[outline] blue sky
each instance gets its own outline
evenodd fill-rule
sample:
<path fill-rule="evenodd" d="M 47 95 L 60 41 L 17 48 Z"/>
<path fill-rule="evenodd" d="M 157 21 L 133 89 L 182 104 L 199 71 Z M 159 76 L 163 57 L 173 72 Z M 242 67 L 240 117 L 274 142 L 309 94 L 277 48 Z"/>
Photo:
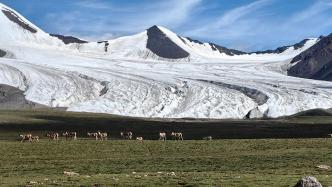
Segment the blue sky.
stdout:
<path fill-rule="evenodd" d="M 160 25 L 166 27 L 183 36 L 187 36 L 207 42 L 213 42 L 228 47 L 248 51 L 268 49 L 297 42 L 305 38 L 326 35 L 332 32 L 332 0 L 0 0 L 3 3 L 18 11 L 38 26 L 47 32 L 78 36 L 90 40 L 100 40 L 138 33 L 153 25 Z"/>

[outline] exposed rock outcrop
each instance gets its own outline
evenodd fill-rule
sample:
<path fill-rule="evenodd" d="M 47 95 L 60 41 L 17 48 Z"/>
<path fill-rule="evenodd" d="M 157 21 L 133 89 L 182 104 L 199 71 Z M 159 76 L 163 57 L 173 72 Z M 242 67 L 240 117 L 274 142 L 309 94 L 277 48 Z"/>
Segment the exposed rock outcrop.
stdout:
<path fill-rule="evenodd" d="M 84 43 L 88 43 L 88 42 L 75 37 L 70 36 L 66 36 L 55 34 L 51 34 L 49 35 L 57 38 L 63 41 L 63 43 L 67 44 L 76 43 L 80 44 Z"/>
<path fill-rule="evenodd" d="M 0 49 L 0 57 L 4 57 L 6 54 L 6 52 Z"/>
<path fill-rule="evenodd" d="M 332 81 L 332 34 L 323 38 L 316 44 L 307 50 L 303 52 L 294 58 L 290 63 L 294 64 L 288 71 L 288 75 L 298 77 L 311 79 L 322 80 Z"/>
<path fill-rule="evenodd" d="M 37 29 L 33 28 L 30 24 L 27 23 L 23 20 L 14 12 L 8 9 L 4 9 L 3 11 L 2 9 L 2 12 L 8 19 L 17 24 L 24 29 L 31 32 L 32 33 L 37 33 Z"/>
<path fill-rule="evenodd" d="M 153 26 L 147 30 L 148 39 L 147 41 L 147 45 L 146 47 L 159 57 L 170 59 L 178 59 L 190 57 L 188 52 L 184 50 L 176 44 L 169 38 L 168 38 L 166 34 L 161 31 L 158 27 L 159 26 Z"/>
<path fill-rule="evenodd" d="M 310 176 L 306 176 L 304 177 L 300 180 L 298 182 L 294 187 L 322 187 L 322 186 L 318 180 L 314 177 Z"/>

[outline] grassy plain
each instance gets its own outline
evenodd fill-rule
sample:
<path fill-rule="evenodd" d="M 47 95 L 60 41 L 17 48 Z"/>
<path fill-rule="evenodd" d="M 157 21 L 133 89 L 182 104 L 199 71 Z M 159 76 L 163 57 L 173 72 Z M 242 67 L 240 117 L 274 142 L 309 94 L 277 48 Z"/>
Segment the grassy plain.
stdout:
<path fill-rule="evenodd" d="M 234 120 L 222 121 L 212 120 L 175 120 L 161 121 L 157 119 L 150 120 L 98 114 L 85 114 L 69 113 L 58 111 L 0 111 L 0 186 L 249 186 L 292 186 L 303 176 L 308 175 L 315 176 L 325 186 L 332 186 L 332 171 L 317 169 L 318 165 L 332 165 L 332 140 L 326 136 L 331 131 L 332 118 L 328 116 L 307 116 L 289 119 L 265 120 L 246 120 L 242 121 Z M 183 131 L 186 141 L 158 141 L 144 140 L 143 142 L 118 140 L 120 130 L 132 130 L 136 136 L 142 136 L 148 139 L 157 139 L 158 131 Z M 58 143 L 49 141 L 42 136 L 46 131 L 59 131 L 74 130 L 79 132 L 80 140 L 65 142 L 62 138 Z M 103 142 L 87 139 L 85 135 L 87 131 L 98 130 L 109 132 L 111 139 Z M 42 137 L 41 142 L 31 143 L 22 143 L 15 141 L 16 134 L 29 132 Z M 198 140 L 207 135 L 222 139 L 210 141 Z M 80 175 L 74 176 L 66 176 L 63 171 L 75 172 Z"/>
<path fill-rule="evenodd" d="M 37 183 L 32 186 L 146 186 L 284 186 L 293 186 L 301 176 L 310 175 L 317 177 L 325 186 L 332 186 L 332 172 L 328 170 L 321 170 L 315 167 L 322 164 L 332 165 L 332 141 L 328 139 L 261 139 L 259 140 L 241 140 L 185 141 L 181 142 L 171 141 L 164 142 L 154 141 L 146 141 L 142 142 L 132 141 L 121 141 L 117 140 L 104 142 L 98 142 L 91 140 L 81 140 L 74 142 L 61 141 L 57 143 L 44 140 L 38 143 L 21 143 L 10 141 L 0 141 L 0 184 L 4 186 L 24 186 L 30 183 Z M 79 176 L 65 176 L 63 171 L 78 172 Z"/>

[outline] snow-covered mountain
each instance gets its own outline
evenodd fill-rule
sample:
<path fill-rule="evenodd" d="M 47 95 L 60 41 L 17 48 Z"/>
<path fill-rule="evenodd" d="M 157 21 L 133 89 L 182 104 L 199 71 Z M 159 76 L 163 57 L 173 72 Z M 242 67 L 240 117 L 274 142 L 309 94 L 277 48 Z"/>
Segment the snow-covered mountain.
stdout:
<path fill-rule="evenodd" d="M 60 48 L 70 50 L 73 52 L 79 52 L 84 54 L 108 56 L 112 58 L 134 58 L 169 61 L 196 61 L 208 58 L 209 59 L 240 59 L 245 58 L 249 59 L 266 60 L 266 58 L 277 60 L 284 60 L 293 57 L 302 52 L 316 43 L 318 39 L 307 39 L 293 46 L 287 46 L 274 50 L 270 50 L 252 53 L 248 53 L 224 47 L 211 43 L 205 43 L 185 37 L 179 36 L 173 32 L 161 26 L 154 26 L 141 33 L 131 36 L 123 37 L 107 41 L 89 42 L 73 37 L 46 33 L 12 9 L 0 3 L 1 12 L 0 21 L 2 24 L 0 43 L 11 45 L 19 45 L 38 46 L 43 45 L 50 48 Z"/>
<path fill-rule="evenodd" d="M 0 8 L 1 12 L 0 17 L 1 28 L 0 32 L 1 34 L 0 41 L 2 44 L 10 42 L 11 43 L 16 43 L 24 45 L 31 44 L 39 44 L 56 45 L 60 44 L 59 40 L 55 39 L 48 34 L 43 31 L 22 16 L 14 10 L 0 3 Z"/>
<path fill-rule="evenodd" d="M 106 41 L 89 42 L 73 37 L 57 35 L 51 35 L 43 31 L 18 13 L 4 5 L 0 4 L 0 85 L 9 85 L 7 90 L 20 89 L 15 91 L 21 98 L 23 93 L 26 100 L 34 106 L 65 107 L 71 111 L 100 112 L 131 116 L 150 117 L 182 118 L 186 117 L 197 118 L 233 118 L 240 119 L 248 117 L 276 117 L 293 114 L 306 110 L 318 108 L 332 108 L 332 82 L 310 80 L 287 76 L 287 71 L 293 58 L 317 43 L 321 39 L 309 39 L 297 45 L 285 47 L 281 50 L 251 53 L 246 53 L 209 43 L 203 43 L 192 39 L 179 36 L 164 27 L 154 26 L 139 34 L 119 38 Z M 13 97 L 7 100 L 13 101 Z"/>
<path fill-rule="evenodd" d="M 86 43 L 87 44 L 78 45 L 77 47 L 80 52 L 100 55 L 102 54 L 114 57 L 128 57 L 154 60 L 173 61 L 198 61 L 204 59 L 245 59 L 266 61 L 267 59 L 280 61 L 291 58 L 304 51 L 316 43 L 320 39 L 313 38 L 305 40 L 297 44 L 291 46 L 287 46 L 273 50 L 261 51 L 252 53 L 248 53 L 224 47 L 211 43 L 205 43 L 186 37 L 182 37 L 163 27 L 159 26 L 153 26 L 145 31 L 136 35 L 123 37 L 117 39 L 106 41 Z"/>

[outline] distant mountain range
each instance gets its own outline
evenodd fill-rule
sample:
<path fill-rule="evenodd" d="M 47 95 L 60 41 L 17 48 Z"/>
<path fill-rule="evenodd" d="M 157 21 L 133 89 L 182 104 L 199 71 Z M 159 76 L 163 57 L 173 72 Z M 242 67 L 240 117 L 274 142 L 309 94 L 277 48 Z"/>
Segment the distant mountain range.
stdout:
<path fill-rule="evenodd" d="M 72 36 L 65 36 L 57 34 L 47 34 L 13 10 L 3 5 L 2 12 L 7 19 L 15 23 L 23 29 L 24 33 L 9 32 L 5 34 L 10 34 L 9 38 L 11 38 L 15 35 L 19 35 L 19 37 L 36 38 L 38 42 L 51 43 L 55 42 L 55 45 L 60 45 L 51 38 L 55 38 L 61 41 L 66 45 L 81 44 L 77 48 L 81 52 L 107 53 L 114 56 L 131 57 L 138 57 L 147 59 L 176 60 L 182 60 L 187 61 L 194 60 L 198 58 L 221 58 L 229 56 L 241 56 L 245 55 L 258 56 L 268 55 L 273 56 L 288 58 L 291 56 L 295 56 L 313 45 L 323 37 L 318 38 L 306 39 L 293 45 L 280 47 L 273 50 L 269 50 L 247 53 L 239 50 L 231 49 L 212 43 L 205 43 L 186 37 L 182 37 L 163 27 L 158 26 L 154 26 L 139 34 L 106 41 L 94 42 L 88 42 Z"/>
<path fill-rule="evenodd" d="M 238 50 L 234 49 L 230 49 L 213 43 L 204 43 L 198 40 L 193 39 L 188 37 L 184 38 L 180 36 L 177 36 L 186 44 L 195 43 L 198 45 L 206 46 L 207 44 L 213 51 L 217 51 L 221 54 L 225 54 L 230 56 L 239 55 L 262 54 L 279 54 L 283 53 L 288 50 L 300 50 L 305 47 L 307 43 L 313 40 L 316 41 L 316 39 L 305 39 L 300 42 L 293 45 L 283 46 L 272 50 L 268 50 L 251 52 L 245 52 Z M 157 46 L 159 45 L 159 48 L 164 47 L 166 51 L 168 48 L 172 51 L 177 49 L 179 50 L 183 50 L 169 39 L 162 30 L 160 26 L 155 25 L 148 29 L 147 28 L 148 38 L 151 40 L 147 43 L 147 47 L 156 54 L 158 54 L 162 57 L 163 55 L 166 58 L 174 59 L 179 58 L 186 58 L 190 55 L 186 51 L 182 51 L 183 56 L 176 57 L 176 55 L 168 57 L 162 53 L 162 49 L 156 50 Z M 57 34 L 51 34 L 49 35 L 54 36 L 62 40 L 66 44 L 77 43 L 81 44 L 84 43 L 88 43 L 88 42 L 72 36 L 65 36 Z M 323 35 L 317 39 L 324 39 Z M 168 52 L 174 54 L 180 51 L 175 52 Z"/>
<path fill-rule="evenodd" d="M 185 38 L 177 35 L 178 39 L 180 39 L 182 43 L 180 44 L 173 40 L 172 39 L 176 34 L 162 27 L 154 26 L 147 30 L 147 41 L 146 48 L 151 51 L 155 55 L 164 59 L 186 59 L 193 55 L 210 56 L 215 57 L 219 55 L 235 56 L 248 55 L 279 55 L 281 56 L 286 53 L 296 54 L 296 53 L 301 52 L 291 61 L 291 65 L 296 64 L 288 70 L 288 75 L 297 77 L 321 80 L 326 80 L 331 81 L 332 79 L 331 69 L 332 63 L 332 47 L 331 43 L 332 34 L 326 37 L 322 36 L 316 39 L 305 39 L 300 42 L 293 45 L 279 47 L 273 50 L 258 51 L 249 53 L 233 49 L 231 49 L 212 43 L 204 43 L 187 37 Z M 51 34 L 51 36 L 57 37 L 66 44 L 71 44 L 75 43 L 80 44 L 90 43 L 71 36 L 66 36 Z M 107 41 L 105 42 L 96 42 L 100 44 L 108 45 L 113 41 Z M 173 36 L 169 36 L 165 33 L 169 33 Z"/>
<path fill-rule="evenodd" d="M 250 52 L 244 52 L 239 50 L 231 49 L 212 43 L 204 43 L 200 41 L 187 37 L 182 37 L 172 32 L 167 29 L 156 25 L 146 30 L 147 36 L 147 41 L 146 48 L 150 50 L 159 57 L 167 59 L 184 59 L 189 57 L 191 52 L 195 50 L 203 56 L 208 56 L 212 53 L 214 53 L 221 56 L 225 55 L 229 56 L 248 55 L 252 55 L 254 54 L 259 55 L 270 54 L 282 54 L 288 51 L 294 53 L 302 51 L 315 43 L 324 37 L 317 38 L 305 39 L 300 42 L 293 45 L 284 46 L 271 50 L 260 51 Z M 56 37 L 64 42 L 64 44 L 72 44 L 76 43 L 79 44 L 90 43 L 88 42 L 72 36 L 65 36 L 57 34 L 50 34 L 50 36 Z M 180 44 L 171 39 L 176 35 L 182 43 Z M 112 39 L 111 41 L 102 41 L 96 42 L 100 44 L 112 43 Z M 130 36 L 126 38 L 130 41 Z M 171 35 L 172 36 L 168 36 L 167 33 Z M 181 47 L 181 45 L 185 46 L 187 47 Z M 203 55 L 205 51 L 207 54 Z M 186 48 L 192 48 L 189 50 Z"/>

